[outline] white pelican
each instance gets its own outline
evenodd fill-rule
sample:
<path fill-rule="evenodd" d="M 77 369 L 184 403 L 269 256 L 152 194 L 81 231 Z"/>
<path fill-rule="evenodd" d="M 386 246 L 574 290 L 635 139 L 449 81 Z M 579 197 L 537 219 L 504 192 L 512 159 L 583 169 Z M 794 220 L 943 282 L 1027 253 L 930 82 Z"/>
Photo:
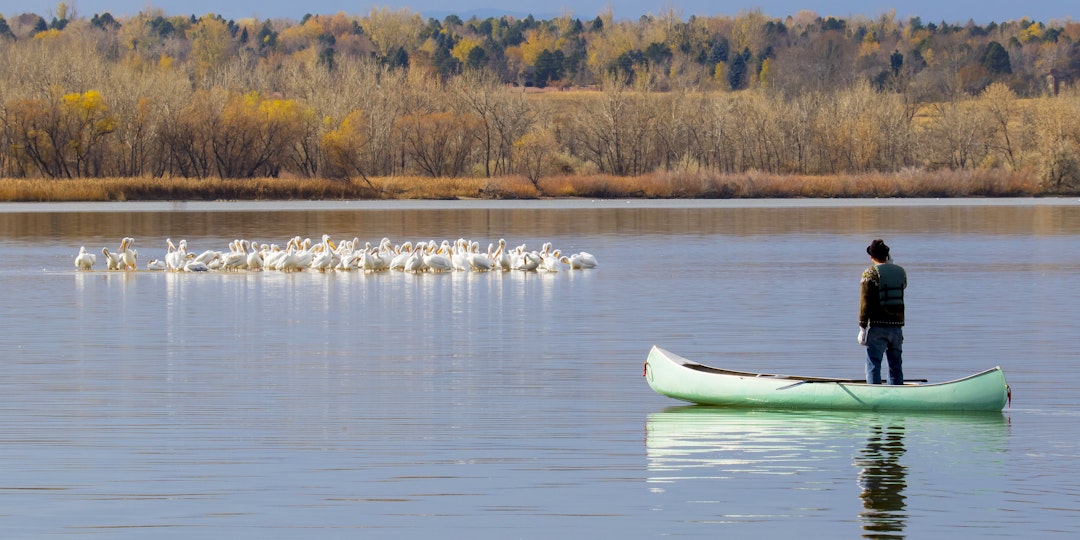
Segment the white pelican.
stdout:
<path fill-rule="evenodd" d="M 287 252 L 282 250 L 279 246 L 273 245 L 266 252 L 261 254 L 264 269 L 273 270 L 278 270 L 277 266 L 281 259 L 285 256 Z M 291 243 L 289 246 L 291 250 Z"/>
<path fill-rule="evenodd" d="M 169 249 L 165 259 L 168 269 L 172 271 L 182 271 L 188 259 L 187 247 L 187 243 L 185 239 L 180 240 L 178 247 L 173 244 L 171 239 L 166 239 Z"/>
<path fill-rule="evenodd" d="M 122 239 L 120 248 L 117 254 L 121 268 L 125 270 L 135 270 L 137 267 L 137 252 L 132 247 L 134 243 L 134 238 L 126 237 Z"/>
<path fill-rule="evenodd" d="M 479 252 L 479 244 L 473 244 L 473 248 L 464 255 L 469 268 L 473 271 L 490 271 L 492 268 L 492 248 L 489 244 L 488 254 L 483 254 Z"/>
<path fill-rule="evenodd" d="M 471 242 L 460 237 L 448 251 L 449 256 L 454 270 L 465 271 L 470 269 L 470 265 L 467 259 L 467 257 L 471 249 Z"/>
<path fill-rule="evenodd" d="M 328 249 L 321 249 L 321 244 L 320 246 L 316 246 L 317 250 L 312 254 L 311 261 L 309 265 L 311 269 L 322 271 L 332 269 L 334 256 L 333 252 Z"/>
<path fill-rule="evenodd" d="M 221 253 L 215 250 L 205 250 L 195 257 L 196 261 L 209 265 L 211 261 L 212 261 L 220 257 Z"/>
<path fill-rule="evenodd" d="M 327 234 L 322 235 L 322 242 L 313 247 L 311 251 L 311 259 L 308 265 L 313 269 L 323 271 L 333 269 L 334 266 L 340 262 L 340 258 L 337 254 L 338 247 L 331 241 L 331 237 Z"/>
<path fill-rule="evenodd" d="M 204 263 L 193 258 L 190 258 L 184 265 L 183 270 L 187 272 L 204 272 L 209 271 L 209 267 Z"/>
<path fill-rule="evenodd" d="M 421 247 L 418 245 L 409 255 L 403 265 L 403 271 L 413 273 L 423 271 L 425 267 Z"/>
<path fill-rule="evenodd" d="M 297 262 L 298 267 L 307 267 L 311 265 L 311 262 L 314 256 L 313 245 L 310 238 L 305 238 L 302 242 L 298 242 L 298 249 L 294 252 Z"/>
<path fill-rule="evenodd" d="M 87 252 L 84 246 L 81 246 L 78 255 L 75 257 L 74 264 L 77 269 L 84 270 L 91 270 L 96 261 L 96 255 Z"/>
<path fill-rule="evenodd" d="M 559 249 L 556 249 L 542 257 L 541 269 L 548 272 L 559 272 L 559 266 L 562 262 L 561 257 L 561 253 Z"/>
<path fill-rule="evenodd" d="M 374 272 L 378 270 L 379 263 L 377 261 L 370 242 L 366 242 L 364 248 L 358 250 L 358 258 L 359 268 L 366 272 Z"/>
<path fill-rule="evenodd" d="M 298 254 L 295 247 L 290 246 L 286 251 L 284 255 L 277 260 L 274 269 L 287 272 L 294 271 L 301 271 L 304 265 L 301 258 Z"/>
<path fill-rule="evenodd" d="M 247 264 L 248 255 L 245 240 L 238 245 L 234 245 L 232 250 L 221 255 L 221 267 L 226 270 L 234 270 L 244 268 Z"/>
<path fill-rule="evenodd" d="M 163 261 L 157 259 L 153 259 L 148 262 L 146 268 L 151 271 L 163 271 L 167 269 L 167 264 Z"/>
<path fill-rule="evenodd" d="M 423 256 L 423 263 L 434 272 L 439 272 L 450 271 L 454 269 L 453 262 L 448 254 L 443 254 L 443 251 L 448 248 L 448 243 L 444 240 L 444 245 L 435 250 L 433 241 L 430 245 L 429 252 Z"/>
<path fill-rule="evenodd" d="M 589 253 L 585 252 L 580 252 L 563 258 L 563 262 L 569 265 L 570 269 L 588 269 L 595 268 L 597 264 L 595 257 Z"/>
<path fill-rule="evenodd" d="M 543 257 L 535 251 L 531 252 L 526 252 L 522 254 L 520 261 L 519 269 L 525 271 L 535 271 L 539 268 L 543 261 Z"/>
<path fill-rule="evenodd" d="M 102 247 L 102 252 L 106 258 L 107 268 L 109 270 L 116 270 L 120 269 L 120 261 L 114 254 L 110 253 L 106 247 Z"/>
<path fill-rule="evenodd" d="M 500 239 L 494 257 L 496 264 L 504 271 L 510 270 L 512 264 L 510 255 L 506 249 L 506 243 L 504 239 Z"/>
<path fill-rule="evenodd" d="M 412 254 L 412 247 L 411 243 L 407 242 L 398 249 L 396 254 L 391 258 L 389 266 L 391 270 L 405 271 L 405 267 Z"/>
<path fill-rule="evenodd" d="M 247 258 L 245 262 L 248 270 L 262 270 L 262 254 L 259 253 L 259 246 L 255 245 L 255 242 L 252 242 L 252 251 L 247 253 Z"/>
<path fill-rule="evenodd" d="M 389 269 L 391 261 L 393 257 L 393 252 L 390 246 L 390 240 L 384 237 L 377 248 L 373 248 L 372 253 L 374 267 L 375 271 L 384 271 Z"/>

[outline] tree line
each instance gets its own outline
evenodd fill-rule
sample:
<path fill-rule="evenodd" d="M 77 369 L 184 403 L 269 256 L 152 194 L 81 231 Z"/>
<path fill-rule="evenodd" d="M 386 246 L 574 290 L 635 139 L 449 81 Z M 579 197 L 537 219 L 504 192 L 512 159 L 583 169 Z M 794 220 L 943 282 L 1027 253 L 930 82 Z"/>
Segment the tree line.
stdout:
<path fill-rule="evenodd" d="M 121 20 L 107 13 L 84 18 L 62 3 L 50 21 L 30 13 L 0 20 L 0 151 L 0 177 L 133 177 L 242 178 L 290 176 L 365 179 L 375 176 L 524 176 L 537 185 L 551 175 L 599 173 L 630 176 L 659 171 L 825 175 L 951 169 L 1002 168 L 1036 176 L 1049 190 L 1066 191 L 1080 187 L 1080 98 L 1072 82 L 1080 68 L 1080 23 L 1046 24 L 1027 20 L 964 26 L 897 20 L 891 13 L 874 19 L 824 18 L 805 12 L 780 20 L 753 11 L 730 17 L 643 16 L 638 21 L 614 21 L 608 12 L 589 20 L 558 18 L 423 19 L 409 10 L 374 9 L 365 16 L 305 15 L 301 20 L 231 21 L 216 15 L 168 16 L 155 9 Z M 547 87 L 584 90 L 535 92 L 528 89 Z"/>

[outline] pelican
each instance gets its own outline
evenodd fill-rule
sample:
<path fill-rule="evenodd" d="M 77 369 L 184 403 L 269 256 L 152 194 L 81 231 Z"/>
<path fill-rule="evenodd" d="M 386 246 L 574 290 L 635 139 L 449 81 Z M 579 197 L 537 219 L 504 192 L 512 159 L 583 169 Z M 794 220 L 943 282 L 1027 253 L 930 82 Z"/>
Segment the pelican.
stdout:
<path fill-rule="evenodd" d="M 425 267 L 424 264 L 421 247 L 418 245 L 416 249 L 412 250 L 402 267 L 403 271 L 413 273 L 423 271 Z"/>
<path fill-rule="evenodd" d="M 106 247 L 102 247 L 102 252 L 106 258 L 107 268 L 109 270 L 116 270 L 120 269 L 120 262 L 116 255 L 112 254 Z"/>
<path fill-rule="evenodd" d="M 469 250 L 465 257 L 468 267 L 473 271 L 488 271 L 492 270 L 492 248 L 489 244 L 488 254 L 479 253 L 479 244 L 473 244 L 473 249 Z"/>
<path fill-rule="evenodd" d="M 179 271 L 183 270 L 187 259 L 187 242 L 183 238 L 179 243 L 178 247 L 172 243 L 171 239 L 167 239 L 168 249 L 165 260 L 169 270 L 174 271 Z"/>
<path fill-rule="evenodd" d="M 126 237 L 122 239 L 120 248 L 117 254 L 120 266 L 123 270 L 135 270 L 137 266 L 137 252 L 132 247 L 134 243 L 134 238 Z"/>
<path fill-rule="evenodd" d="M 379 268 L 379 263 L 372 247 L 369 242 L 366 242 L 364 248 L 359 250 L 358 261 L 359 267 L 365 272 L 376 272 Z"/>
<path fill-rule="evenodd" d="M 497 264 L 503 271 L 507 271 L 511 269 L 511 260 L 510 255 L 506 250 L 506 243 L 504 239 L 499 239 L 498 246 L 493 257 Z"/>
<path fill-rule="evenodd" d="M 195 260 L 204 264 L 208 265 L 214 260 L 220 257 L 220 252 L 213 250 L 205 250 L 195 257 Z"/>
<path fill-rule="evenodd" d="M 373 249 L 372 253 L 374 268 L 377 271 L 384 271 L 389 269 L 393 253 L 390 247 L 390 240 L 387 238 L 383 238 L 378 247 Z"/>
<path fill-rule="evenodd" d="M 84 246 L 81 246 L 78 255 L 75 257 L 74 264 L 77 269 L 84 270 L 91 270 L 96 261 L 96 255 L 87 252 Z"/>
<path fill-rule="evenodd" d="M 580 252 L 567 257 L 565 255 L 561 260 L 572 269 L 588 269 L 595 268 L 597 264 L 595 257 L 591 254 L 587 252 Z"/>
<path fill-rule="evenodd" d="M 310 268 L 322 271 L 333 269 L 336 264 L 340 262 L 340 258 L 337 254 L 338 247 L 331 241 L 331 237 L 327 234 L 323 234 L 321 243 L 314 246 L 311 251 L 311 260 L 307 263 Z"/>
<path fill-rule="evenodd" d="M 146 268 L 151 271 L 163 271 L 167 269 L 167 265 L 165 261 L 160 260 L 156 259 L 151 259 L 153 260 L 148 261 Z"/>
<path fill-rule="evenodd" d="M 288 272 L 291 271 L 301 271 L 304 265 L 302 263 L 302 258 L 298 254 L 295 247 L 290 246 L 286 251 L 284 255 L 278 259 L 274 269 Z"/>
<path fill-rule="evenodd" d="M 327 249 L 318 249 L 318 251 L 313 254 L 309 265 L 313 270 L 324 271 L 332 269 L 334 256 L 333 252 Z"/>
<path fill-rule="evenodd" d="M 226 270 L 234 270 L 242 268 L 246 266 L 248 253 L 247 250 L 246 240 L 242 241 L 233 242 L 232 249 L 228 252 L 221 255 L 221 267 Z"/>
<path fill-rule="evenodd" d="M 248 269 L 253 271 L 262 269 L 264 261 L 262 256 L 256 244 L 252 241 L 251 246 L 251 251 L 247 254 L 246 263 Z"/>
<path fill-rule="evenodd" d="M 298 241 L 298 248 L 294 254 L 297 260 L 297 270 L 310 266 L 314 256 L 313 246 L 310 238 L 306 238 L 302 241 Z"/>
<path fill-rule="evenodd" d="M 209 267 L 204 263 L 194 258 L 190 258 L 184 265 L 183 270 L 187 272 L 204 272 L 209 271 Z"/>
<path fill-rule="evenodd" d="M 539 268 L 543 261 L 543 257 L 535 251 L 531 252 L 526 252 L 522 254 L 520 261 L 519 269 L 525 271 L 535 271 Z"/>
<path fill-rule="evenodd" d="M 555 249 L 555 250 L 542 257 L 541 269 L 548 272 L 559 272 L 559 265 L 562 261 L 561 252 L 559 249 Z"/>
<path fill-rule="evenodd" d="M 430 243 L 429 252 L 423 256 L 423 263 L 434 272 L 452 271 L 454 268 L 453 262 L 450 256 L 441 254 L 448 245 L 444 240 L 447 245 L 441 246 L 436 250 L 434 248 L 434 242 Z"/>

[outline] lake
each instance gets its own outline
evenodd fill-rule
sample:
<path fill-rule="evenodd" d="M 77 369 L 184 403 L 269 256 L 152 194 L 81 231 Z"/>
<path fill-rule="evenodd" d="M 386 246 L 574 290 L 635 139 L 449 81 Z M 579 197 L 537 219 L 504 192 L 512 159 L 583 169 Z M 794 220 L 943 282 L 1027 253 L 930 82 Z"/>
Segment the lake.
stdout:
<path fill-rule="evenodd" d="M 0 204 L 0 347 L 4 351 L 0 386 L 0 531 L 12 538 L 409 538 L 776 537 L 794 532 L 805 538 L 1073 537 L 1080 528 L 1080 286 L 1080 200 L 1076 199 L 994 200 L 556 201 L 31 204 Z M 864 246 L 881 236 L 908 273 L 905 375 L 947 381 L 1000 364 L 1012 389 L 1012 403 L 1000 414 L 908 414 L 739 411 L 688 406 L 652 393 L 642 376 L 642 362 L 653 343 L 696 361 L 734 369 L 860 378 L 864 351 L 856 342 L 859 276 L 868 263 Z M 293 235 L 319 240 L 323 234 L 364 243 L 468 239 L 538 249 L 546 241 L 565 252 L 591 251 L 600 263 L 592 270 L 421 274 L 344 272 L 149 272 L 143 264 L 166 253 L 166 239 L 186 239 L 192 251 L 223 249 L 235 238 L 284 245 Z M 114 250 L 123 236 L 135 237 L 140 260 L 138 272 L 105 271 L 100 248 Z M 72 260 L 81 245 L 99 255 L 95 271 L 76 271 Z"/>

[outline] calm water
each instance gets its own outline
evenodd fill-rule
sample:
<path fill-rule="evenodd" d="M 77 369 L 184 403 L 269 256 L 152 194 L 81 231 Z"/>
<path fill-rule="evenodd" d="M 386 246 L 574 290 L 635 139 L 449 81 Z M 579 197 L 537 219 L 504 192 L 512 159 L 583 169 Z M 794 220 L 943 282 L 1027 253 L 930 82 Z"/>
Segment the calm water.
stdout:
<path fill-rule="evenodd" d="M 797 531 L 802 537 L 1073 537 L 1080 528 L 1080 286 L 1080 201 L 1070 200 L 962 202 L 610 202 L 526 203 L 0 205 L 0 349 L 0 531 L 5 538 L 329 538 L 772 537 Z M 729 411 L 685 406 L 652 393 L 641 377 L 643 359 L 653 343 L 698 361 L 739 369 L 858 377 L 862 360 L 856 337 L 857 284 L 870 238 L 884 237 L 909 273 L 906 374 L 941 381 L 1001 364 L 1013 389 L 1013 403 L 1003 414 L 958 416 Z M 71 261 L 81 244 L 97 252 L 133 235 L 142 261 L 163 257 L 166 237 L 187 239 L 193 250 L 221 249 L 235 237 L 283 243 L 292 235 L 322 236 L 376 241 L 467 239 L 591 251 L 601 267 L 553 274 L 149 273 L 75 272 Z"/>

